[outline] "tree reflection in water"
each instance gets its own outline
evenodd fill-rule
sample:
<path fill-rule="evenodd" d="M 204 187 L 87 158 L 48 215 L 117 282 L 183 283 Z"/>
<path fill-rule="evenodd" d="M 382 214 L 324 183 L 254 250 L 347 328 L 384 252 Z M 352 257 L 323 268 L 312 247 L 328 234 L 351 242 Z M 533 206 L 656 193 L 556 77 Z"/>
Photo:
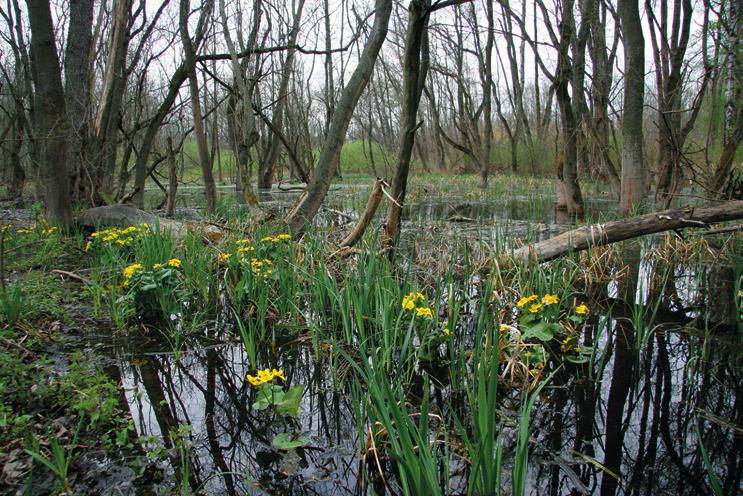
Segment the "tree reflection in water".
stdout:
<path fill-rule="evenodd" d="M 529 495 L 600 494 L 604 495 L 707 494 L 712 490 L 699 445 L 703 442 L 726 495 L 739 492 L 743 475 L 743 379 L 741 369 L 743 353 L 738 337 L 722 326 L 713 330 L 698 321 L 684 325 L 695 312 L 674 313 L 672 306 L 680 301 L 688 308 L 695 301 L 730 301 L 730 284 L 706 284 L 703 291 L 687 289 L 682 272 L 665 270 L 662 282 L 653 281 L 661 269 L 636 263 L 608 286 L 585 288 L 594 300 L 614 302 L 613 308 L 592 316 L 584 330 L 584 344 L 597 343 L 594 362 L 562 370 L 541 397 L 534 422 Z M 308 386 L 301 405 L 303 412 L 295 419 L 277 417 L 270 411 L 252 411 L 255 392 L 244 379 L 250 365 L 241 345 L 218 345 L 182 353 L 179 363 L 169 354 L 152 354 L 121 361 L 119 373 L 139 436 L 160 436 L 169 453 L 173 479 L 178 482 L 180 461 L 168 434 L 180 425 L 191 424 L 189 484 L 193 490 L 203 485 L 207 494 L 355 494 L 361 492 L 359 477 L 361 443 L 348 390 L 334 383 L 335 369 L 319 361 L 310 346 L 295 342 L 273 351 L 264 348 L 258 362 L 285 370 L 288 383 Z M 283 431 L 309 436 L 309 447 L 282 452 L 271 447 L 272 438 Z M 452 401 L 444 384 L 431 395 L 440 404 Z M 729 330 L 730 309 L 717 304 L 715 310 Z M 632 304 L 645 298 L 650 293 L 645 313 L 640 315 Z M 441 384 L 447 375 L 438 373 L 432 384 Z M 721 276 L 708 274 L 699 279 L 710 282 Z M 420 375 L 431 369 L 421 368 Z"/>

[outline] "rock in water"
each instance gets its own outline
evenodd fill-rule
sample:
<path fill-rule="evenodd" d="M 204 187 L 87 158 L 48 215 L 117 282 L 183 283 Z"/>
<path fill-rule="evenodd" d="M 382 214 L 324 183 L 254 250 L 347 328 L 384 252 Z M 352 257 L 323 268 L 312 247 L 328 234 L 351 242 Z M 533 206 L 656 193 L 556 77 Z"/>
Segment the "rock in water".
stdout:
<path fill-rule="evenodd" d="M 164 219 L 148 212 L 124 205 L 108 205 L 101 207 L 90 208 L 81 212 L 77 219 L 77 223 L 83 226 L 95 227 L 108 226 L 116 226 L 125 227 L 145 223 L 154 227 L 158 227 L 162 230 L 170 231 L 177 236 L 184 234 L 188 230 L 188 226 L 184 223 L 169 219 Z M 209 237 L 210 240 L 214 237 L 213 232 Z"/>

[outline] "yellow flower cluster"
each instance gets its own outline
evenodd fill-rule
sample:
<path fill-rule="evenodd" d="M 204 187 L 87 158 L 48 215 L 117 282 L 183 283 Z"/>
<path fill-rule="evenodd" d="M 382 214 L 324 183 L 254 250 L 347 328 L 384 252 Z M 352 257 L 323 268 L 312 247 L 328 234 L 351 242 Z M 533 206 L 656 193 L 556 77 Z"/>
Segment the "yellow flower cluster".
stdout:
<path fill-rule="evenodd" d="M 428 307 L 419 307 L 415 309 L 418 316 L 425 317 L 433 318 L 433 314 L 430 308 Z"/>
<path fill-rule="evenodd" d="M 123 274 L 124 278 L 123 286 L 128 286 L 131 279 L 135 274 L 138 271 L 143 269 L 143 265 L 139 263 L 135 263 L 128 266 L 123 270 Z"/>
<path fill-rule="evenodd" d="M 547 305 L 557 304 L 559 301 L 559 297 L 555 294 L 546 294 L 542 299 L 542 304 Z"/>
<path fill-rule="evenodd" d="M 419 292 L 411 292 L 403 298 L 402 304 L 402 308 L 409 311 L 413 311 L 420 317 L 433 318 L 433 313 L 430 307 L 425 305 L 426 298 L 425 295 Z M 418 306 L 417 302 L 421 301 L 422 305 Z"/>
<path fill-rule="evenodd" d="M 540 302 L 539 295 L 534 294 L 520 298 L 517 303 L 517 307 L 523 308 L 529 305 L 527 310 L 531 313 L 538 313 L 543 307 L 559 303 L 559 297 L 555 294 L 550 294 L 548 293 L 542 297 Z"/>
<path fill-rule="evenodd" d="M 584 304 L 578 305 L 575 309 L 576 314 L 583 315 L 587 314 L 589 312 L 589 308 Z"/>
<path fill-rule="evenodd" d="M 426 301 L 426 296 L 419 292 L 411 292 L 403 298 L 402 304 L 402 308 L 409 310 L 414 310 L 416 306 L 416 301 Z"/>
<path fill-rule="evenodd" d="M 95 243 L 114 245 L 121 246 L 125 246 L 131 243 L 136 239 L 151 233 L 149 224 L 143 223 L 136 226 L 131 226 L 120 229 L 109 229 L 93 232 L 90 236 L 91 240 L 87 242 L 85 249 L 86 252 L 90 250 Z"/>
<path fill-rule="evenodd" d="M 271 369 L 258 370 L 256 376 L 248 374 L 246 379 L 254 386 L 258 386 L 265 383 L 272 381 L 274 378 L 278 378 L 286 382 L 286 379 L 282 370 L 278 370 L 274 368 L 275 369 L 269 370 Z"/>
<path fill-rule="evenodd" d="M 140 263 L 135 263 L 125 267 L 122 274 L 124 278 L 123 286 L 129 286 L 130 281 L 133 276 L 139 271 L 143 270 L 144 266 Z M 182 263 L 180 259 L 172 258 L 164 264 L 158 263 L 153 264 L 152 269 L 155 270 L 161 269 L 166 266 L 169 267 L 176 268 L 180 267 Z"/>
<path fill-rule="evenodd" d="M 531 305 L 529 308 L 530 312 L 535 313 L 543 306 L 547 306 L 559 303 L 559 297 L 555 294 L 550 294 L 548 293 L 542 297 L 541 302 L 538 303 L 539 296 L 535 294 L 528 296 L 523 297 L 517 301 L 517 307 L 522 308 L 531 303 L 534 302 L 538 302 Z"/>
<path fill-rule="evenodd" d="M 251 271 L 255 276 L 261 277 L 265 279 L 269 277 L 273 272 L 271 268 L 272 261 L 268 259 L 258 260 L 260 259 L 250 258 L 250 265 Z"/>
<path fill-rule="evenodd" d="M 531 295 L 527 297 L 522 297 L 517 303 L 517 307 L 522 308 L 528 304 L 536 300 L 538 300 L 538 296 L 534 294 Z"/>
<path fill-rule="evenodd" d="M 39 231 L 42 236 L 48 236 L 52 234 L 57 231 L 57 227 L 48 227 L 42 228 Z M 32 227 L 28 228 L 20 228 L 15 231 L 18 234 L 26 234 L 34 232 L 35 229 Z M 1 227 L 0 232 L 4 232 L 12 226 L 9 224 Z M 36 228 L 40 227 L 37 224 Z"/>
<path fill-rule="evenodd" d="M 561 350 L 564 352 L 574 351 L 579 353 L 581 350 L 580 346 L 577 343 L 576 338 L 568 336 L 562 340 Z"/>
<path fill-rule="evenodd" d="M 266 236 L 261 239 L 261 241 L 265 242 L 269 242 L 278 243 L 282 241 L 291 240 L 291 236 L 290 234 L 282 233 L 283 234 L 279 234 L 276 236 Z"/>

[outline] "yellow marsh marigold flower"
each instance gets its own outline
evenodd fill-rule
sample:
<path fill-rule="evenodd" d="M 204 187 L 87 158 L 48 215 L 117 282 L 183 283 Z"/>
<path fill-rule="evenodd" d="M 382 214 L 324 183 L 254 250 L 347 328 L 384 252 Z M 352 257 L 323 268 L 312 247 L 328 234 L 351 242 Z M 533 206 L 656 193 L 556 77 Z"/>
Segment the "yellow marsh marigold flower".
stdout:
<path fill-rule="evenodd" d="M 540 310 L 543 305 L 540 303 L 536 303 L 538 304 L 534 304 L 529 307 L 529 312 L 532 313 L 536 313 Z"/>
<path fill-rule="evenodd" d="M 547 294 L 542 298 L 542 303 L 545 305 L 550 305 L 555 304 L 559 302 L 559 297 L 555 294 Z"/>
<path fill-rule="evenodd" d="M 139 270 L 143 269 L 143 268 L 142 264 L 138 263 L 134 263 L 126 267 L 123 272 L 123 276 L 127 279 L 129 279 Z"/>
<path fill-rule="evenodd" d="M 424 301 L 427 299 L 421 292 L 411 292 L 403 298 L 402 304 L 402 308 L 409 310 L 413 310 L 415 307 L 415 302 L 419 300 Z"/>
<path fill-rule="evenodd" d="M 277 236 L 276 239 L 281 240 L 291 240 L 291 235 L 286 233 L 282 233 Z"/>
<path fill-rule="evenodd" d="M 499 327 L 499 332 L 504 333 L 510 332 L 511 328 L 509 326 L 502 324 L 500 324 Z"/>
<path fill-rule="evenodd" d="M 156 263 L 151 267 L 155 270 L 159 269 L 163 267 L 163 264 L 157 263 Z"/>
<path fill-rule="evenodd" d="M 224 262 L 228 260 L 232 255 L 232 253 L 226 252 L 228 253 L 223 253 L 219 254 L 218 258 L 220 262 Z"/>
<path fill-rule="evenodd" d="M 420 307 L 415 309 L 418 316 L 428 317 L 432 318 L 433 316 L 431 309 L 427 307 Z"/>
<path fill-rule="evenodd" d="M 538 295 L 533 294 L 527 297 L 522 297 L 517 303 L 517 307 L 521 308 L 534 301 L 538 299 Z"/>
<path fill-rule="evenodd" d="M 167 265 L 171 267 L 176 267 L 174 268 L 180 267 L 182 263 L 180 259 L 175 258 L 171 258 L 173 259 L 168 260 Z"/>
<path fill-rule="evenodd" d="M 248 374 L 246 377 L 249 382 L 254 386 L 258 386 L 265 383 L 272 381 L 274 378 L 278 378 L 284 381 L 287 381 L 282 370 L 274 369 L 265 369 L 263 370 L 258 370 L 256 376 Z"/>
<path fill-rule="evenodd" d="M 584 304 L 582 304 L 575 308 L 575 313 L 580 315 L 584 315 L 588 313 L 589 312 L 589 308 Z"/>

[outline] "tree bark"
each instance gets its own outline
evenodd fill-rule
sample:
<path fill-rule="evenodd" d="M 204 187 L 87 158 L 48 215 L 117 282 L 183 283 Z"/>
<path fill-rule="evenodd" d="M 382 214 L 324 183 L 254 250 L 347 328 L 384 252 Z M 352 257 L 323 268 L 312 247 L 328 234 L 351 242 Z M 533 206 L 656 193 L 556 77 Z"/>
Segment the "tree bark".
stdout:
<path fill-rule="evenodd" d="M 725 16 L 726 20 L 722 24 L 724 30 L 723 43 L 725 50 L 725 63 L 726 69 L 725 84 L 726 100 L 724 121 L 723 152 L 716 166 L 709 188 L 717 196 L 723 196 L 732 170 L 733 160 L 740 144 L 743 139 L 743 17 L 743 0 L 729 0 Z"/>
<path fill-rule="evenodd" d="M 94 196 L 100 196 L 99 193 L 109 194 L 113 188 L 113 178 L 115 174 L 118 155 L 118 142 L 120 126 L 122 118 L 121 111 L 128 75 L 126 70 L 127 52 L 129 40 L 129 27 L 131 8 L 131 0 L 121 0 L 115 2 L 108 46 L 108 56 L 103 77 L 103 84 L 99 98 L 100 104 L 94 118 L 93 128 L 87 153 L 91 168 L 91 182 L 90 189 L 95 190 Z M 103 203 L 97 200 L 93 203 Z"/>
<path fill-rule="evenodd" d="M 273 110 L 271 122 L 272 128 L 281 133 L 284 125 L 284 115 L 287 102 L 287 91 L 292 74 L 296 49 L 289 49 L 286 54 L 281 73 L 281 78 L 278 90 L 276 106 Z M 270 189 L 273 182 L 281 146 L 281 139 L 273 132 L 266 155 L 259 165 L 258 188 Z M 298 0 L 297 10 L 294 14 L 293 24 L 289 35 L 289 45 L 295 45 L 300 29 L 304 0 Z"/>
<path fill-rule="evenodd" d="M 562 171 L 558 170 L 558 186 L 564 193 L 564 207 L 558 200 L 558 208 L 565 208 L 569 214 L 583 214 L 583 200 L 578 180 L 577 162 L 579 122 L 568 88 L 573 78 L 571 74 L 575 70 L 569 56 L 569 50 L 575 34 L 575 24 L 573 16 L 573 10 L 574 0 L 566 0 L 563 4 L 561 21 L 559 26 L 560 36 L 558 47 L 558 57 L 556 73 L 554 83 L 555 93 L 561 113 L 564 154 Z"/>
<path fill-rule="evenodd" d="M 92 42 L 93 0 L 70 0 L 70 15 L 64 64 L 65 78 L 65 96 L 66 108 L 69 124 L 69 131 L 67 155 L 68 171 L 71 177 L 71 196 L 78 201 L 91 201 L 92 192 L 86 174 L 87 170 L 86 157 L 84 153 L 85 139 L 88 133 L 87 128 L 89 103 L 90 59 L 90 53 Z"/>
<path fill-rule="evenodd" d="M 389 205 L 382 244 L 383 248 L 390 250 L 390 258 L 399 236 L 402 210 L 405 198 L 410 162 L 415 139 L 415 134 L 420 124 L 417 121 L 417 113 L 428 68 L 428 50 L 426 33 L 429 17 L 430 0 L 411 0 L 408 9 L 408 20 L 403 61 L 403 86 L 400 133 L 395 173 L 392 185 L 392 196 L 396 202 Z"/>
<path fill-rule="evenodd" d="M 68 126 L 61 75 L 61 69 L 56 47 L 54 31 L 49 3 L 44 0 L 26 0 L 32 36 L 31 42 L 32 60 L 35 83 L 35 136 L 40 149 L 39 154 L 40 179 L 43 183 L 46 214 L 48 221 L 56 225 L 66 226 L 72 223 L 72 213 L 67 170 L 67 152 Z"/>
<path fill-rule="evenodd" d="M 172 138 L 168 135 L 167 142 L 167 148 L 169 172 L 169 179 L 167 199 L 165 209 L 165 217 L 171 218 L 173 215 L 176 203 L 176 197 L 178 184 L 177 165 L 175 154 L 172 143 Z"/>
<path fill-rule="evenodd" d="M 679 209 L 672 209 L 611 222 L 580 227 L 544 241 L 522 247 L 514 251 L 513 256 L 517 260 L 543 262 L 554 259 L 566 254 L 658 232 L 689 227 L 698 228 L 706 228 L 712 223 L 743 219 L 743 201 L 729 201 L 718 205 Z"/>
<path fill-rule="evenodd" d="M 645 168 L 643 144 L 644 69 L 644 40 L 639 12 L 638 0 L 620 0 L 618 7 L 624 44 L 625 73 L 624 86 L 624 109 L 622 121 L 622 157 L 619 214 L 625 216 L 629 215 L 634 208 L 641 207 L 646 195 Z"/>
<path fill-rule="evenodd" d="M 206 202 L 206 210 L 209 214 L 216 209 L 216 189 L 204 126 L 199 93 L 198 81 L 196 73 L 196 55 L 195 48 L 188 31 L 188 19 L 190 11 L 190 0 L 180 0 L 179 28 L 184 54 L 194 124 L 194 133 L 196 140 L 205 192 Z M 208 17 L 211 11 L 212 1 L 207 1 L 203 7 L 202 17 Z"/>
<path fill-rule="evenodd" d="M 352 247 L 362 238 L 369 224 L 372 220 L 377 210 L 382 197 L 383 191 L 382 189 L 385 183 L 382 179 L 377 179 L 374 184 L 371 191 L 365 208 L 357 224 L 344 240 L 340 243 L 339 247 Z"/>
<path fill-rule="evenodd" d="M 340 153 L 353 112 L 360 97 L 370 78 L 381 47 L 386 37 L 392 6 L 392 0 L 376 0 L 375 7 L 376 14 L 373 28 L 360 57 L 358 65 L 348 83 L 344 88 L 331 121 L 311 182 L 307 187 L 305 195 L 288 215 L 286 221 L 290 229 L 295 233 L 301 233 L 314 218 L 326 195 L 339 163 Z"/>

